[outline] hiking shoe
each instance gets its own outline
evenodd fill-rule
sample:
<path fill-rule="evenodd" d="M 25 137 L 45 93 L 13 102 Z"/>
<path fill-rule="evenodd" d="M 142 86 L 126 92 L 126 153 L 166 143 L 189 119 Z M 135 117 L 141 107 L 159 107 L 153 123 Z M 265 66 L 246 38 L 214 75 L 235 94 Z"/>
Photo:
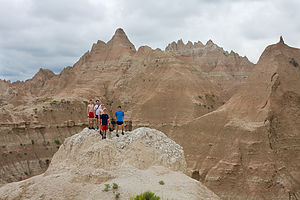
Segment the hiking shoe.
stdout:
<path fill-rule="evenodd" d="M 98 125 L 97 127 L 97 131 L 99 129 Z"/>
<path fill-rule="evenodd" d="M 119 134 L 116 134 L 117 137 L 119 137 Z"/>
<path fill-rule="evenodd" d="M 104 134 L 103 136 L 102 134 L 102 139 L 106 139 L 106 134 Z"/>
<path fill-rule="evenodd" d="M 122 135 L 124 135 L 124 132 L 122 132 Z"/>
<path fill-rule="evenodd" d="M 88 129 L 91 129 L 91 127 L 88 127 Z"/>
<path fill-rule="evenodd" d="M 93 128 L 92 126 L 91 129 L 95 130 L 94 126 Z"/>

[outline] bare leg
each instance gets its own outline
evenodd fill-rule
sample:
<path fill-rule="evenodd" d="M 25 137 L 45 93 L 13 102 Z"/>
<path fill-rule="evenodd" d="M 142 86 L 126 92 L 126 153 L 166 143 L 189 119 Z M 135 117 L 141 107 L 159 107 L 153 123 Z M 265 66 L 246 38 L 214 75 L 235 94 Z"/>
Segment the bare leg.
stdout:
<path fill-rule="evenodd" d="M 116 125 L 116 132 L 118 135 L 118 131 L 119 125 Z"/>
<path fill-rule="evenodd" d="M 124 124 L 122 124 L 122 134 L 124 131 Z"/>
<path fill-rule="evenodd" d="M 88 126 L 90 129 L 90 118 L 88 118 Z"/>
<path fill-rule="evenodd" d="M 98 119 L 96 118 L 95 117 L 96 121 L 96 127 L 98 127 Z"/>

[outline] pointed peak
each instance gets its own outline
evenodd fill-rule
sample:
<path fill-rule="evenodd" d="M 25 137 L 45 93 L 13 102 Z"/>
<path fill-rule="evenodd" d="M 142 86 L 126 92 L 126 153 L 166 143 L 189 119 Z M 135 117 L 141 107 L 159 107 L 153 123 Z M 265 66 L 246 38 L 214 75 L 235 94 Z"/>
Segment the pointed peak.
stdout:
<path fill-rule="evenodd" d="M 211 39 L 207 41 L 206 46 L 209 45 L 214 45 L 213 41 Z"/>
<path fill-rule="evenodd" d="M 122 28 L 118 28 L 115 32 L 114 36 L 115 35 L 126 35 L 126 34 Z"/>
<path fill-rule="evenodd" d="M 284 41 L 282 36 L 280 36 L 280 41 L 279 42 L 280 44 L 284 44 Z"/>

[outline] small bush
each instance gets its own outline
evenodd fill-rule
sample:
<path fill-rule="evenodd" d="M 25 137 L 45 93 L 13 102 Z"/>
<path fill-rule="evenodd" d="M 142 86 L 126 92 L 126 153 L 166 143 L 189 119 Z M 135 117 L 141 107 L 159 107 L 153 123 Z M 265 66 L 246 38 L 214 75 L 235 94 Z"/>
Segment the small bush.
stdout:
<path fill-rule="evenodd" d="M 103 191 L 108 192 L 110 188 L 110 185 L 109 184 L 105 184 L 105 189 L 104 187 Z"/>
<path fill-rule="evenodd" d="M 87 101 L 83 101 L 84 104 L 87 105 L 90 103 Z"/>
<path fill-rule="evenodd" d="M 160 200 L 160 197 L 156 196 L 153 192 L 149 191 L 147 191 L 143 193 L 134 197 L 130 197 L 130 200 Z"/>
<path fill-rule="evenodd" d="M 56 100 L 54 100 L 49 104 L 53 105 L 57 105 L 61 103 L 60 102 Z"/>
<path fill-rule="evenodd" d="M 25 170 L 24 174 L 27 176 L 28 176 L 28 174 Z"/>
<path fill-rule="evenodd" d="M 57 139 L 56 138 L 55 143 L 58 145 L 60 145 L 60 141 Z"/>
<path fill-rule="evenodd" d="M 31 140 L 32 145 L 34 145 L 34 140 Z"/>
<path fill-rule="evenodd" d="M 202 99 L 202 96 L 199 95 L 198 98 L 201 99 Z"/>
<path fill-rule="evenodd" d="M 113 189 L 118 189 L 119 187 L 117 183 L 113 183 L 112 186 Z"/>
<path fill-rule="evenodd" d="M 164 185 L 165 184 L 164 181 L 160 180 L 162 181 L 159 181 L 160 186 L 161 185 Z"/>
<path fill-rule="evenodd" d="M 210 106 L 213 110 L 214 106 L 213 105 Z"/>
<path fill-rule="evenodd" d="M 119 191 L 118 193 L 115 193 L 115 198 L 118 199 L 119 199 L 120 195 Z"/>

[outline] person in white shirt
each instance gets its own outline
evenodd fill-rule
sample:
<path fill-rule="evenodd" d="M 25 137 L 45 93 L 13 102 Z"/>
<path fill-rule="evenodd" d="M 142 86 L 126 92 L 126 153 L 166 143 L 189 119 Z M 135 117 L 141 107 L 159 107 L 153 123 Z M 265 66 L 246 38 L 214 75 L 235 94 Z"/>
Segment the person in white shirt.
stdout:
<path fill-rule="evenodd" d="M 96 121 L 96 125 L 97 129 L 99 129 L 99 125 L 101 125 L 100 122 L 100 113 L 101 115 L 100 110 L 102 110 L 101 107 L 99 100 L 96 100 L 96 105 L 94 107 Z"/>

